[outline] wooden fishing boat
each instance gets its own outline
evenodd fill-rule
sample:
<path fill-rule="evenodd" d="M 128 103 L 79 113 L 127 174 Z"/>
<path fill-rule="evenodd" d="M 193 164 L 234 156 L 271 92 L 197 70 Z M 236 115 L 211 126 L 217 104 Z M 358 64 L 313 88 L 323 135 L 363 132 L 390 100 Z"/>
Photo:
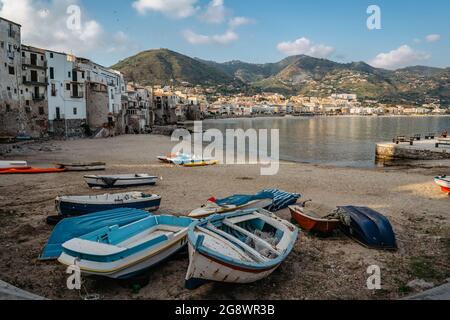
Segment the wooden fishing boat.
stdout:
<path fill-rule="evenodd" d="M 435 178 L 435 182 L 441 187 L 442 192 L 446 193 L 450 195 L 450 177 L 443 175 L 445 176 L 439 176 Z"/>
<path fill-rule="evenodd" d="M 128 193 L 108 194 L 93 196 L 69 196 L 57 197 L 55 201 L 57 211 L 60 215 L 67 216 L 78 216 L 90 213 L 98 212 L 122 208 L 127 208 L 144 209 L 148 211 L 154 211 L 158 210 L 161 202 L 161 197 L 158 195 L 153 195 L 140 192 L 130 192 Z"/>
<path fill-rule="evenodd" d="M 236 195 L 223 199 L 218 200 L 214 198 L 209 199 L 206 205 L 192 211 L 188 216 L 192 218 L 199 219 L 204 218 L 216 214 L 221 214 L 229 212 L 234 211 L 252 208 L 253 209 L 262 209 L 267 207 L 271 205 L 273 201 L 272 194 L 263 192 L 255 195 Z"/>
<path fill-rule="evenodd" d="M 70 240 L 62 245 L 63 252 L 57 261 L 67 266 L 77 265 L 83 274 L 109 277 L 117 279 L 126 279 L 140 274 L 153 266 L 162 262 L 186 246 L 187 242 L 186 238 L 189 225 L 193 222 L 189 218 L 169 216 L 152 216 L 119 228 L 117 225 L 102 228 L 83 236 Z"/>
<path fill-rule="evenodd" d="M 121 188 L 152 185 L 155 185 L 158 179 L 158 177 L 147 174 L 127 174 L 125 175 L 90 175 L 84 176 L 84 179 L 91 188 L 95 187 L 106 188 Z"/>
<path fill-rule="evenodd" d="M 340 222 L 339 218 L 333 215 L 322 217 L 315 213 L 310 210 L 306 211 L 305 208 L 297 205 L 293 206 L 289 206 L 292 218 L 294 220 L 298 223 L 303 230 L 317 232 L 324 235 L 329 235 L 333 233 L 339 226 Z"/>
<path fill-rule="evenodd" d="M 267 211 L 261 209 L 234 212 L 222 215 L 214 215 L 207 219 L 197 221 L 190 226 L 188 234 L 190 262 L 186 277 L 186 287 L 193 290 L 205 281 L 214 281 L 232 283 L 251 283 L 262 279 L 270 275 L 285 260 L 292 250 L 298 236 L 298 230 L 295 226 Z"/>
<path fill-rule="evenodd" d="M 18 169 L 29 168 L 29 167 L 26 161 L 0 161 L 0 169 Z"/>
<path fill-rule="evenodd" d="M 23 168 L 16 168 L 0 170 L 0 174 L 40 174 L 55 173 L 59 173 L 67 171 L 65 169 L 51 168 L 41 168 L 25 167 Z"/>
<path fill-rule="evenodd" d="M 99 171 L 106 170 L 106 163 L 102 162 L 93 162 L 89 163 L 60 163 L 56 164 L 57 167 L 66 169 L 68 171 Z"/>

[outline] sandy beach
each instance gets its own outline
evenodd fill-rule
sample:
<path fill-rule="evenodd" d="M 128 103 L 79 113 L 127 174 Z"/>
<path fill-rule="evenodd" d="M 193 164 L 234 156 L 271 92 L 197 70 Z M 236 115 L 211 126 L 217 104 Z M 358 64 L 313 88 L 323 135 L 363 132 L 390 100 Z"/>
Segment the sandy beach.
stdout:
<path fill-rule="evenodd" d="M 130 173 L 150 173 L 161 178 L 157 186 L 140 188 L 135 190 L 162 195 L 163 202 L 157 214 L 184 215 L 203 204 L 210 197 L 224 197 L 236 193 L 255 193 L 265 188 L 279 188 L 287 191 L 301 193 L 304 199 L 313 199 L 312 207 L 323 212 L 331 211 L 338 205 L 358 205 L 370 207 L 386 215 L 390 220 L 396 233 L 399 246 L 398 252 L 386 252 L 366 249 L 343 235 L 321 240 L 303 232 L 292 253 L 276 272 L 263 281 L 249 285 L 238 285 L 210 283 L 194 291 L 184 290 L 184 278 L 188 263 L 187 254 L 181 254 L 150 271 L 148 282 L 140 285 L 109 280 L 84 278 L 82 293 L 98 294 L 103 299 L 372 299 L 397 299 L 416 292 L 405 285 L 412 280 L 421 279 L 440 285 L 450 276 L 450 198 L 435 185 L 433 177 L 439 174 L 450 174 L 450 167 L 430 168 L 403 167 L 362 169 L 344 168 L 283 162 L 277 176 L 261 176 L 259 165 L 219 165 L 211 167 L 186 168 L 158 163 L 156 157 L 170 152 L 174 144 L 168 137 L 151 135 L 127 135 L 103 140 L 53 141 L 25 146 L 8 155 L 7 159 L 26 160 L 34 166 L 52 166 L 54 162 L 107 161 L 107 174 Z M 84 173 L 62 173 L 41 175 L 4 175 L 0 177 L 0 279 L 30 292 L 52 299 L 80 299 L 79 292 L 67 290 L 65 268 L 57 262 L 41 262 L 37 259 L 52 230 L 45 222 L 46 217 L 55 214 L 54 199 L 59 195 L 102 194 L 106 191 L 89 189 L 82 178 Z M 382 290 L 367 290 L 367 267 L 375 264 L 382 268 Z M 286 219 L 291 219 L 287 209 L 276 214 Z"/>

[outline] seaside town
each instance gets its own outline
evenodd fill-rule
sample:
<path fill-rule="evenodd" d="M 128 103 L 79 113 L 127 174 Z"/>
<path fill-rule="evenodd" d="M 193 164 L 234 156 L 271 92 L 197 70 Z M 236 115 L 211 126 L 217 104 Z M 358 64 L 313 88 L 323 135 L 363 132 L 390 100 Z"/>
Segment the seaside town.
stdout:
<path fill-rule="evenodd" d="M 21 43 L 21 26 L 15 22 L 0 18 L 0 31 L 2 38 L 0 45 L 0 65 L 3 70 L 0 74 L 0 135 L 4 137 L 15 136 L 38 138 L 47 136 L 56 137 L 107 136 L 129 133 L 146 133 L 152 131 L 153 126 L 175 125 L 180 122 L 213 118 L 270 116 L 359 115 L 369 116 L 392 115 L 441 115 L 450 113 L 449 107 L 441 106 L 440 101 L 432 101 L 421 106 L 399 105 L 387 105 L 371 100 L 360 101 L 355 94 L 332 94 L 326 98 L 298 96 L 287 97 L 280 94 L 264 93 L 251 96 L 240 94 L 229 96 L 218 93 L 214 87 L 205 88 L 184 83 L 181 87 L 165 86 L 143 86 L 133 82 L 126 82 L 123 75 L 119 72 L 100 65 L 90 60 L 67 53 L 53 51 L 43 48 L 37 48 Z"/>
<path fill-rule="evenodd" d="M 449 229 L 450 108 L 445 91 L 441 100 L 425 96 L 417 103 L 387 103 L 326 85 L 314 95 L 291 95 L 255 90 L 240 92 L 239 84 L 198 85 L 183 81 L 144 85 L 119 71 L 82 56 L 33 46 L 22 41 L 22 25 L 0 16 L 0 202 L 0 299 L 22 300 L 65 299 L 100 300 L 276 300 L 408 299 L 421 300 L 448 298 L 450 290 Z M 218 140 L 214 156 L 174 151 L 178 142 L 167 137 L 175 130 L 201 120 L 210 120 L 218 137 L 224 127 L 246 123 L 250 150 L 254 141 L 259 148 L 272 123 L 276 133 L 270 143 L 275 170 L 267 175 L 262 172 L 267 163 L 253 161 L 239 127 L 234 135 L 249 155 L 249 161 L 235 162 L 234 141 Z M 226 156 L 224 161 L 218 157 L 231 150 Z"/>

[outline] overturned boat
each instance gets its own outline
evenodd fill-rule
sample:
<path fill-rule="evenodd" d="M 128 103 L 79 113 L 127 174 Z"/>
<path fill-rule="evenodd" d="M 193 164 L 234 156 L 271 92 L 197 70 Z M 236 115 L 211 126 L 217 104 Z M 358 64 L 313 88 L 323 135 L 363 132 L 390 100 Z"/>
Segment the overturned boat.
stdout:
<path fill-rule="evenodd" d="M 82 273 L 119 279 L 126 279 L 140 274 L 153 266 L 162 262 L 185 247 L 187 243 L 186 238 L 189 226 L 192 222 L 190 218 L 169 216 L 152 216 L 122 227 L 117 225 L 105 227 L 80 237 L 72 239 L 62 245 L 62 253 L 58 261 L 66 266 L 75 265 L 79 267 Z"/>
<path fill-rule="evenodd" d="M 57 197 L 55 201 L 57 210 L 60 215 L 67 216 L 78 216 L 91 213 L 122 208 L 127 208 L 144 209 L 148 211 L 154 211 L 158 210 L 161 202 L 161 196 L 157 195 L 148 194 L 140 192 L 131 192 L 127 193 L 109 194 L 91 196 L 67 196 Z"/>
<path fill-rule="evenodd" d="M 292 218 L 294 220 L 298 223 L 303 230 L 307 231 L 316 232 L 322 235 L 326 236 L 332 234 L 339 226 L 341 222 L 337 216 L 333 214 L 322 216 L 310 210 L 306 210 L 305 207 L 296 205 L 294 206 L 289 206 Z"/>
<path fill-rule="evenodd" d="M 198 219 L 207 217 L 216 214 L 221 214 L 233 211 L 247 209 L 251 208 L 254 209 L 260 209 L 265 208 L 271 205 L 273 201 L 273 195 L 269 193 L 262 192 L 255 195 L 236 195 L 223 199 L 218 200 L 214 198 L 209 199 L 206 205 L 192 211 L 189 215 L 190 217 Z"/>
<path fill-rule="evenodd" d="M 60 163 L 56 164 L 57 167 L 61 169 L 65 169 L 67 171 L 78 171 L 76 172 L 85 171 L 99 171 L 106 170 L 106 163 L 102 162 L 91 162 L 87 163 Z"/>
<path fill-rule="evenodd" d="M 450 195 L 450 177 L 449 177 L 445 175 L 443 176 L 439 176 L 435 178 L 435 182 L 441 187 L 442 192 L 446 193 Z"/>
<path fill-rule="evenodd" d="M 90 175 L 84 176 L 84 179 L 91 188 L 95 187 L 106 188 L 121 188 L 141 186 L 155 185 L 157 183 L 158 177 L 147 174 L 126 174 L 124 175 Z"/>
<path fill-rule="evenodd" d="M 270 275 L 287 257 L 291 253 L 298 236 L 298 229 L 290 223 L 277 217 L 269 212 L 261 209 L 234 212 L 222 215 L 214 215 L 207 219 L 197 221 L 190 226 L 188 234 L 190 262 L 186 277 L 186 287 L 193 290 L 205 281 L 214 281 L 232 283 L 251 283 L 262 279 Z"/>
<path fill-rule="evenodd" d="M 2 169 L 0 170 L 0 174 L 5 174 L 3 175 L 12 174 L 42 174 L 59 173 L 67 171 L 65 169 L 51 168 L 38 168 L 28 167 L 24 167 L 22 168 L 18 168 Z"/>
<path fill-rule="evenodd" d="M 341 229 L 350 237 L 361 244 L 369 248 L 388 250 L 395 250 L 398 248 L 394 231 L 388 219 L 381 214 L 367 207 L 344 206 L 342 207 L 338 207 L 336 214 L 340 217 L 341 223 Z"/>

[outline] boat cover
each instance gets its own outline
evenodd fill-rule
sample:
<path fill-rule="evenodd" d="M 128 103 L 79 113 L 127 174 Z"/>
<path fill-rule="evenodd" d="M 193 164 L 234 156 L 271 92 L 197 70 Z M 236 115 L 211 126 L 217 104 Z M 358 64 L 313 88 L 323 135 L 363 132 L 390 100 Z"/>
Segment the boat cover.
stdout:
<path fill-rule="evenodd" d="M 267 211 L 276 212 L 282 210 L 292 205 L 296 204 L 301 195 L 297 193 L 290 193 L 282 190 L 276 189 L 269 189 L 261 191 L 265 193 L 270 193 L 272 194 L 273 202 L 271 206 L 265 209 L 269 210 Z"/>
<path fill-rule="evenodd" d="M 39 260 L 53 260 L 58 258 L 62 252 L 62 244 L 70 240 L 87 234 L 104 227 L 117 225 L 121 227 L 146 218 L 152 215 L 148 212 L 136 209 L 121 208 L 107 211 L 89 214 L 79 217 L 69 218 L 65 219 L 58 223 L 49 239 L 47 244 L 44 248 Z"/>
<path fill-rule="evenodd" d="M 261 192 L 255 195 L 234 195 L 230 197 L 223 199 L 218 200 L 214 201 L 220 206 L 226 206 L 233 205 L 239 207 L 244 205 L 252 201 L 268 199 L 273 199 L 273 194 L 269 192 Z"/>
<path fill-rule="evenodd" d="M 370 248 L 393 250 L 397 249 L 396 237 L 392 227 L 388 219 L 381 214 L 369 208 L 365 207 L 346 206 L 344 207 L 339 207 L 344 230 L 348 235 L 364 245 Z"/>

